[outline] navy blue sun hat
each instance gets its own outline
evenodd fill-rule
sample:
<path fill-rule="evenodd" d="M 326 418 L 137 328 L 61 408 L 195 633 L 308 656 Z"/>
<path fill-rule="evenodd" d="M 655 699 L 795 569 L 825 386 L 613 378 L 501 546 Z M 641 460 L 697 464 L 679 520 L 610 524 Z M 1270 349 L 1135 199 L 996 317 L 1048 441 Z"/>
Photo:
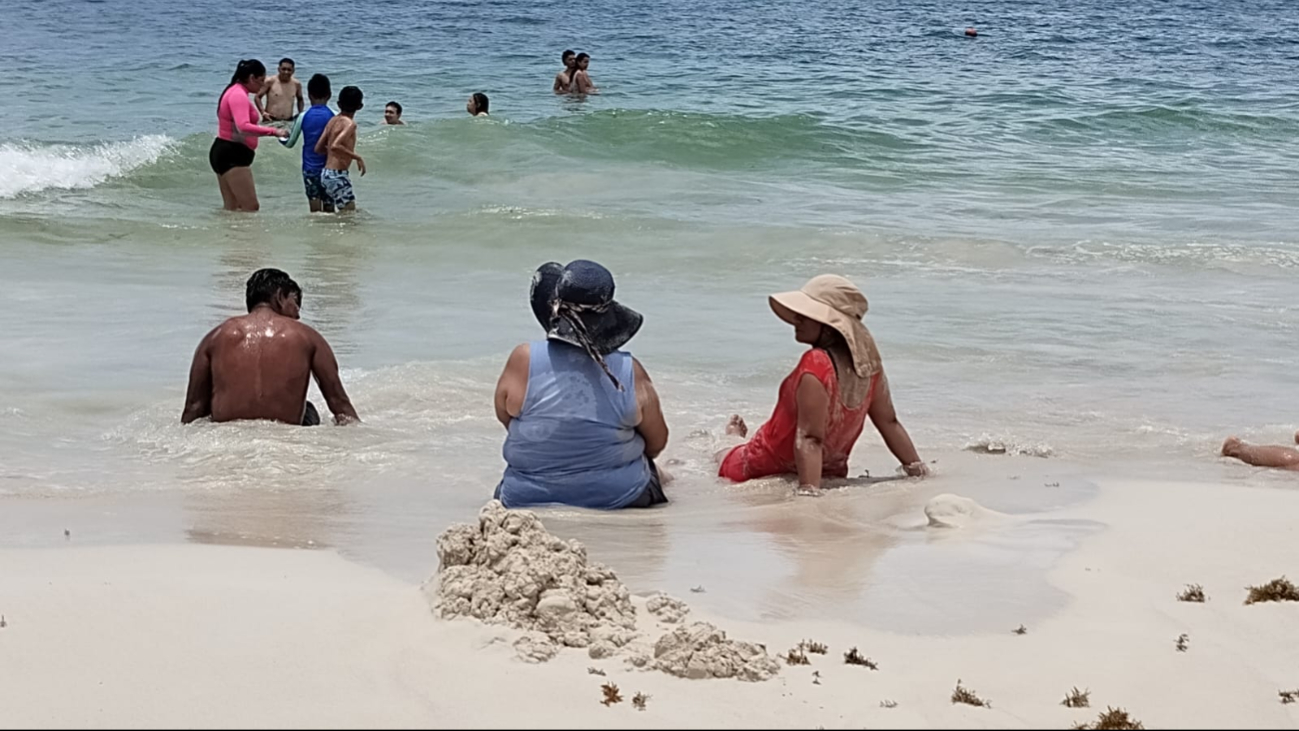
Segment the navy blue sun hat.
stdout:
<path fill-rule="evenodd" d="M 612 274 L 600 264 L 585 260 L 576 260 L 565 266 L 555 262 L 544 263 L 534 274 L 531 285 L 530 302 L 534 314 L 546 332 L 549 339 L 567 343 L 584 349 L 603 365 L 602 357 L 617 350 L 631 340 L 643 324 L 643 316 L 614 300 L 615 286 Z"/>

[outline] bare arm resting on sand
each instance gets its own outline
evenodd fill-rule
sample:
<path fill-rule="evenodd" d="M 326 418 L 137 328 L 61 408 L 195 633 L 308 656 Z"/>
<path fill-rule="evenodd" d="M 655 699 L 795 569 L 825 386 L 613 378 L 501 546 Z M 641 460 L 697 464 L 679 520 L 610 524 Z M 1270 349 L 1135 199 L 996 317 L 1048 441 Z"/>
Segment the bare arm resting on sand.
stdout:
<path fill-rule="evenodd" d="M 1272 445 L 1250 445 L 1233 436 L 1228 438 L 1224 443 L 1222 449 L 1222 456 L 1235 458 L 1253 466 L 1276 468 L 1295 471 L 1299 471 L 1299 450 L 1288 446 Z M 1295 433 L 1295 441 L 1299 444 L 1299 432 Z"/>
<path fill-rule="evenodd" d="M 633 358 L 636 397 L 640 419 L 637 429 L 645 443 L 645 455 L 651 460 L 657 458 L 668 444 L 669 430 L 662 412 L 661 402 L 651 379 L 639 361 Z"/>
<path fill-rule="evenodd" d="M 914 477 L 922 476 L 928 473 L 927 467 L 921 460 L 908 433 L 897 417 L 886 376 L 882 371 L 879 376 L 880 380 L 878 387 L 880 392 L 875 395 L 868 413 L 872 422 L 881 435 L 892 454 L 900 461 L 908 475 Z"/>
<path fill-rule="evenodd" d="M 198 419 L 211 415 L 212 387 L 211 362 L 209 348 L 210 342 L 219 328 L 215 328 L 205 336 L 196 349 L 191 366 L 185 404 L 181 419 L 182 424 L 188 424 Z"/>
<path fill-rule="evenodd" d="M 335 355 L 326 340 L 313 329 L 308 327 L 309 335 L 315 348 L 311 364 L 312 374 L 335 419 L 336 425 L 344 425 L 361 421 L 348 396 L 342 383 Z"/>

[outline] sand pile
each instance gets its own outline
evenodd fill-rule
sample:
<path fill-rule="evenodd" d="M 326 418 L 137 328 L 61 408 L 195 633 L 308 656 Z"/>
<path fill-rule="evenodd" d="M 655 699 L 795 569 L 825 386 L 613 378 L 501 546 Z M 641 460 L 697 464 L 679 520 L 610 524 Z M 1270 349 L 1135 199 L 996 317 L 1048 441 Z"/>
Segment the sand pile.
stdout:
<path fill-rule="evenodd" d="M 588 560 L 585 548 L 576 541 L 565 541 L 548 533 L 532 512 L 506 510 L 499 501 L 491 501 L 480 511 L 477 525 L 456 524 L 438 537 L 439 572 L 425 587 L 435 613 L 444 618 L 471 617 L 487 622 L 511 626 L 529 632 L 514 644 L 521 658 L 538 663 L 552 658 L 561 646 L 591 649 L 592 656 L 607 657 L 635 637 L 635 611 L 628 591 L 609 568 Z"/>
<path fill-rule="evenodd" d="M 924 511 L 930 528 L 959 528 L 971 525 L 996 521 L 1006 518 L 1005 514 L 985 508 L 972 499 L 951 494 L 942 494 L 931 499 L 925 506 Z"/>
<path fill-rule="evenodd" d="M 478 525 L 458 524 L 449 528 L 438 538 L 439 573 L 424 586 L 435 613 L 442 618 L 472 617 L 488 623 L 508 625 L 526 632 L 513 644 L 519 657 L 527 662 L 544 662 L 555 656 L 562 647 L 585 648 L 592 659 L 610 658 L 627 648 L 630 664 L 687 678 L 736 678 L 753 681 L 770 679 L 780 668 L 762 646 L 727 639 L 725 633 L 710 624 L 698 622 L 678 627 L 658 639 L 651 649 L 645 640 L 636 641 L 636 612 L 627 589 L 607 567 L 588 560 L 584 547 L 577 541 L 565 541 L 548 533 L 533 512 L 506 509 L 496 500 L 480 509 Z M 658 593 L 647 600 L 646 611 L 664 624 L 680 624 L 691 610 L 683 601 Z"/>
<path fill-rule="evenodd" d="M 672 675 L 692 679 L 717 678 L 734 678 L 754 682 L 767 680 L 780 671 L 780 667 L 761 645 L 727 639 L 725 632 L 706 622 L 695 622 L 690 625 L 679 627 L 661 637 L 654 645 L 652 660 L 646 656 L 632 657 L 629 661 L 635 666 L 650 666 Z"/>

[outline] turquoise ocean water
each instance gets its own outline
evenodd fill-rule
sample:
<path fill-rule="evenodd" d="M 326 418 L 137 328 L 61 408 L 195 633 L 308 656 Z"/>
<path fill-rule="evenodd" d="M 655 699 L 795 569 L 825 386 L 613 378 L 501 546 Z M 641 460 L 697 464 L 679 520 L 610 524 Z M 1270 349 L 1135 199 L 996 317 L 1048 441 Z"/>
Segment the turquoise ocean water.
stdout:
<path fill-rule="evenodd" d="M 573 530 L 599 543 L 599 530 L 644 530 L 627 570 L 684 577 L 677 547 L 733 518 L 786 509 L 780 484 L 727 488 L 709 478 L 712 435 L 732 410 L 760 422 L 799 350 L 764 298 L 822 272 L 842 273 L 862 285 L 901 415 L 950 491 L 1061 463 L 1126 474 L 1268 479 L 1214 460 L 1224 435 L 1286 440 L 1298 425 L 1295 277 L 1299 269 L 1299 44 L 1290 31 L 1298 14 L 1288 0 L 1084 2 L 651 2 L 541 5 L 513 0 L 368 4 L 322 2 L 286 11 L 236 11 L 210 0 L 180 4 L 9 0 L 0 63 L 7 72 L 0 142 L 0 496 L 86 499 L 148 495 L 179 503 L 171 522 L 193 535 L 308 540 L 384 555 L 413 574 L 429 561 L 432 535 L 488 497 L 501 468 L 490 390 L 509 347 L 538 334 L 525 302 L 530 272 L 547 259 L 597 258 L 616 272 L 621 298 L 648 318 L 632 348 L 660 384 L 673 431 L 678 504 L 646 525 L 619 518 L 577 519 Z M 262 425 L 182 429 L 177 422 L 191 349 L 212 324 L 240 309 L 243 279 L 261 265 L 285 268 L 306 287 L 305 318 L 333 341 L 365 427 L 304 433 Z M 302 81 L 318 71 L 367 93 L 359 147 L 370 173 L 355 180 L 361 213 L 350 220 L 307 215 L 295 152 L 264 141 L 254 168 L 264 210 L 256 216 L 225 215 L 207 160 L 217 98 L 238 58 L 295 58 Z M 601 95 L 578 101 L 548 92 L 563 48 L 589 51 Z M 894 465 L 877 440 L 864 439 L 853 465 L 886 475 Z M 970 460 L 962 449 L 1000 444 L 1049 459 Z M 760 526 L 727 550 L 782 555 Z M 407 128 L 380 129 L 382 104 L 392 98 L 406 106 Z M 475 90 L 492 96 L 492 119 L 468 119 L 462 105 Z M 189 502 L 228 506 L 258 500 L 225 523 Z"/>

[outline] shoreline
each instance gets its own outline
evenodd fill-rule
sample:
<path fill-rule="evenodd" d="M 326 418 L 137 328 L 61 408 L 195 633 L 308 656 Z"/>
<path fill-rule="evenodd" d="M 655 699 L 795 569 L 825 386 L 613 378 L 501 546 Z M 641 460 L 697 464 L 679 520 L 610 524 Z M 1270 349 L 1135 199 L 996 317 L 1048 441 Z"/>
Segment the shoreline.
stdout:
<path fill-rule="evenodd" d="M 626 667 L 619 658 L 592 662 L 583 651 L 566 650 L 544 666 L 518 662 L 509 644 L 518 633 L 506 628 L 434 619 L 415 584 L 343 559 L 333 551 L 173 545 L 0 549 L 0 609 L 8 624 L 0 633 L 0 705 L 8 709 L 6 725 L 425 725 L 429 724 L 646 727 L 667 725 L 817 727 L 1069 727 L 1111 706 L 1124 708 L 1150 727 L 1293 727 L 1299 720 L 1297 706 L 1280 704 L 1276 692 L 1299 687 L 1291 659 L 1299 655 L 1299 602 L 1244 606 L 1245 586 L 1298 572 L 1293 559 L 1295 491 L 1207 484 L 1101 481 L 1096 498 L 1038 515 L 1007 515 L 950 529 L 919 528 L 923 518 L 908 512 L 897 524 L 924 537 L 906 550 L 970 552 L 1011 533 L 1015 525 L 1045 519 L 1052 525 L 1103 523 L 1045 568 L 1046 580 L 1066 598 L 1041 619 L 1026 622 L 1034 596 L 1015 589 L 1036 558 L 1030 553 L 977 580 L 1006 588 L 1007 596 L 990 606 L 997 628 L 952 626 L 947 633 L 886 631 L 859 623 L 805 619 L 754 621 L 720 619 L 700 606 L 710 594 L 671 593 L 695 606 L 687 620 L 712 620 L 732 638 L 761 643 L 777 656 L 806 638 L 825 643 L 831 652 L 762 683 L 684 680 Z M 651 696 L 646 712 L 600 705 L 600 683 L 616 682 L 626 700 L 639 691 Z M 950 703 L 956 679 L 993 703 L 989 710 Z M 1073 687 L 1091 690 L 1091 709 L 1064 709 L 1060 700 Z M 1179 603 L 1174 595 L 1190 582 L 1204 585 L 1207 604 Z M 879 671 L 845 665 L 840 658 L 852 646 L 879 664 Z M 642 632 L 656 632 L 638 593 Z M 924 586 L 875 587 L 885 597 Z M 1174 648 L 1181 634 L 1189 636 L 1187 652 Z M 591 665 L 605 670 L 606 678 L 586 675 Z M 526 703 L 499 703 L 512 695 Z"/>

